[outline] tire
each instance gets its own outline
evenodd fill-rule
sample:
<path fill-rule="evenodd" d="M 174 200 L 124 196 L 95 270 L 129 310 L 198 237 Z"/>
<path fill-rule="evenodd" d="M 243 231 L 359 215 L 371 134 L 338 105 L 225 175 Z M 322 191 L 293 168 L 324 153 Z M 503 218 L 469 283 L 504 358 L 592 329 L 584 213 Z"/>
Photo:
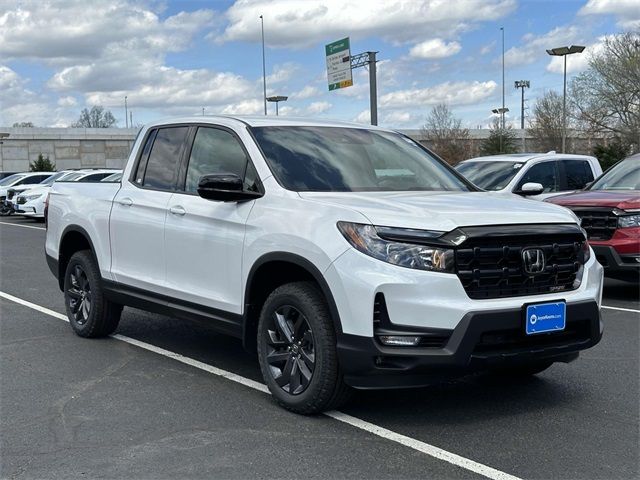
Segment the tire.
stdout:
<path fill-rule="evenodd" d="M 529 377 L 542 372 L 550 367 L 554 363 L 550 361 L 546 361 L 544 362 L 539 362 L 515 366 L 498 368 L 491 371 L 495 375 L 505 377 L 520 378 Z"/>
<path fill-rule="evenodd" d="M 114 332 L 118 325 L 123 307 L 108 300 L 104 297 L 99 269 L 96 261 L 91 251 L 83 250 L 73 254 L 67 266 L 64 279 L 64 294 L 66 311 L 71 327 L 77 335 L 87 338 L 97 338 L 107 336 Z"/>
<path fill-rule="evenodd" d="M 314 284 L 309 282 L 297 282 L 283 285 L 273 291 L 263 305 L 258 323 L 257 340 L 259 362 L 263 377 L 275 401 L 284 408 L 299 414 L 314 414 L 339 407 L 347 401 L 352 390 L 344 383 L 337 356 L 334 326 L 326 301 Z"/>

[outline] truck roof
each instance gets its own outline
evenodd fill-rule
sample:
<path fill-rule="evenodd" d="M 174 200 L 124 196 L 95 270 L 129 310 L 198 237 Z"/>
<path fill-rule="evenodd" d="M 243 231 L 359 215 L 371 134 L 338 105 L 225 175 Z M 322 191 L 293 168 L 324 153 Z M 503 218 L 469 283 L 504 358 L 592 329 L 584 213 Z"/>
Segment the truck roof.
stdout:
<path fill-rule="evenodd" d="M 216 124 L 222 122 L 236 121 L 239 123 L 253 127 L 274 126 L 306 126 L 345 127 L 365 129 L 374 129 L 384 131 L 393 131 L 393 130 L 370 125 L 325 119 L 298 117 L 267 115 L 269 116 L 259 115 L 250 116 L 234 115 L 193 115 L 195 116 L 177 117 L 162 119 L 150 123 L 144 126 L 147 127 L 158 126 L 162 125 L 184 123 L 209 123 Z"/>

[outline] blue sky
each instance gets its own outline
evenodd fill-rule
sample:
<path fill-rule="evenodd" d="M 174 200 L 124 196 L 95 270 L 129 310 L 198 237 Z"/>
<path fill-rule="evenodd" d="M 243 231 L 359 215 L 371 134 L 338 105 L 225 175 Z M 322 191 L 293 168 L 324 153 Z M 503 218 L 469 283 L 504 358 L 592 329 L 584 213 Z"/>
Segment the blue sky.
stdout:
<path fill-rule="evenodd" d="M 125 94 L 136 124 L 166 116 L 208 113 L 262 114 L 261 13 L 265 19 L 268 94 L 288 95 L 290 100 L 280 106 L 281 115 L 316 116 L 368 123 L 368 73 L 362 68 L 354 71 L 354 87 L 328 92 L 325 70 L 324 44 L 349 35 L 353 54 L 371 50 L 378 51 L 378 80 L 379 124 L 399 128 L 420 128 L 432 106 L 445 101 L 470 129 L 491 123 L 491 109 L 501 105 L 501 25 L 505 30 L 505 91 L 510 123 L 520 124 L 520 98 L 513 81 L 530 79 L 531 89 L 525 92 L 530 107 L 545 90 L 562 88 L 562 65 L 545 54 L 545 48 L 574 44 L 587 45 L 584 55 L 570 57 L 569 76 L 586 68 L 590 53 L 598 50 L 603 36 L 640 27 L 640 0 L 525 1 L 521 0 L 356 0 L 114 1 L 61 0 L 53 2 L 22 0 L 0 0 L 0 126 L 28 120 L 40 126 L 66 126 L 74 121 L 83 107 L 100 104 L 113 111 L 120 127 L 125 125 L 123 102 Z"/>

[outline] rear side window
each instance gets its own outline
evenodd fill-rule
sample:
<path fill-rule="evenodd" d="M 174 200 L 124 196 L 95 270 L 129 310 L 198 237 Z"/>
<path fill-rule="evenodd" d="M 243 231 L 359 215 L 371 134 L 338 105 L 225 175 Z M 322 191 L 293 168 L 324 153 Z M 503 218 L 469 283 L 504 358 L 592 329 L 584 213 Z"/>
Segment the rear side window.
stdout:
<path fill-rule="evenodd" d="M 520 181 L 516 190 L 521 190 L 524 184 L 529 183 L 538 183 L 542 185 L 544 189 L 544 193 L 554 192 L 558 191 L 557 175 L 556 170 L 556 162 L 552 161 L 545 162 L 534 165 L 527 171 L 525 173 L 523 177 Z"/>
<path fill-rule="evenodd" d="M 18 183 L 22 185 L 31 184 L 36 184 L 49 177 L 51 175 L 33 175 L 35 176 L 31 176 L 27 177 L 20 182 Z"/>
<path fill-rule="evenodd" d="M 247 179 L 253 185 L 257 176 L 254 170 L 245 178 L 245 172 L 249 161 L 245 152 L 237 138 L 225 130 L 215 128 L 201 127 L 197 130 L 190 156 L 186 174 L 185 192 L 195 193 L 201 176 L 209 174 L 218 174 L 231 173 L 237 175 L 245 180 L 245 188 L 251 188 L 246 183 Z"/>
<path fill-rule="evenodd" d="M 172 190 L 176 184 L 178 167 L 181 153 L 188 131 L 188 127 L 172 127 L 170 128 L 163 128 L 158 131 L 152 146 L 144 175 L 142 184 L 144 187 L 162 190 Z"/>
<path fill-rule="evenodd" d="M 106 173 L 102 172 L 104 173 L 99 173 L 88 175 L 77 181 L 82 182 L 87 182 L 85 183 L 93 182 L 97 182 L 108 176 L 112 175 L 113 174 L 108 172 Z"/>
<path fill-rule="evenodd" d="M 593 181 L 594 177 L 592 171 L 588 162 L 583 160 L 562 160 L 566 181 L 567 190 L 572 190 L 583 189 L 587 183 Z"/>

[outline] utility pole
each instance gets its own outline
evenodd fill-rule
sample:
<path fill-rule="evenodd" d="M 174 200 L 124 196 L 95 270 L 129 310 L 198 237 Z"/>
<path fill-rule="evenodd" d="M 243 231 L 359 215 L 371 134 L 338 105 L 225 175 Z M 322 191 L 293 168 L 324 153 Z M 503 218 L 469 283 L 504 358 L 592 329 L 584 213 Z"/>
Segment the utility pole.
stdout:
<path fill-rule="evenodd" d="M 132 129 L 134 125 L 133 124 L 132 115 L 132 111 L 129 111 L 129 124 Z"/>
<path fill-rule="evenodd" d="M 522 141 L 522 148 L 524 154 L 525 148 L 525 113 L 524 92 L 525 88 L 530 88 L 530 81 L 526 80 L 521 80 L 519 81 L 515 81 L 515 89 L 521 88 L 521 119 Z"/>
<path fill-rule="evenodd" d="M 503 131 L 505 127 L 505 119 L 504 115 L 505 109 L 505 48 L 504 31 L 504 27 L 500 28 L 502 35 L 502 110 L 501 127 Z"/>
<path fill-rule="evenodd" d="M 266 84 L 266 71 L 265 50 L 264 27 L 264 22 L 263 15 L 260 15 L 261 22 L 262 42 L 262 55 L 263 77 L 263 91 L 264 111 L 264 115 L 267 116 L 267 107 Z"/>
<path fill-rule="evenodd" d="M 371 125 L 378 125 L 377 104 L 377 81 L 376 54 L 379 52 L 371 51 L 351 56 L 351 69 L 367 66 L 369 67 L 370 97 L 370 115 Z"/>
<path fill-rule="evenodd" d="M 128 119 L 127 102 L 127 96 L 124 97 L 125 116 L 125 127 L 128 128 Z"/>

